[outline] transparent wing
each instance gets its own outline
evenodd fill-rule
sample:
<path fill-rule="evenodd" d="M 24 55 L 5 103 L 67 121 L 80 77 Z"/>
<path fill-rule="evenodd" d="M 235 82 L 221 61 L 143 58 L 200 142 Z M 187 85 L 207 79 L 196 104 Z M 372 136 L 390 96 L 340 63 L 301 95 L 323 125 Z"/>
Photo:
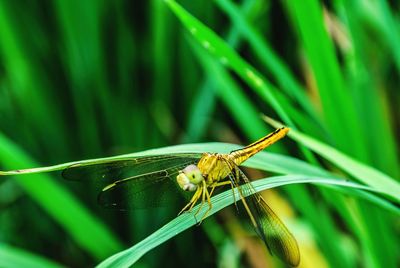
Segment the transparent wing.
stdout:
<path fill-rule="evenodd" d="M 282 260 L 292 266 L 298 266 L 300 259 L 300 254 L 296 239 L 294 237 L 284 224 L 268 205 L 259 193 L 256 193 L 249 180 L 241 170 L 236 166 L 234 170 L 236 172 L 235 176 L 241 185 L 239 191 L 243 195 L 249 195 L 245 198 L 248 209 L 246 209 L 252 221 L 254 227 L 257 233 L 264 242 L 271 253 L 271 254 L 275 254 Z"/>
<path fill-rule="evenodd" d="M 88 181 L 93 182 L 101 188 L 98 198 L 98 203 L 104 207 L 124 210 L 134 208 L 159 207 L 177 200 L 182 192 L 176 182 L 176 177 L 179 171 L 188 165 L 197 163 L 202 154 L 169 154 L 167 155 L 161 155 L 105 161 L 89 164 L 81 164 L 73 165 L 63 171 L 62 176 L 69 180 Z"/>
<path fill-rule="evenodd" d="M 93 181 L 103 183 L 112 183 L 113 181 L 148 173 L 154 171 L 161 170 L 178 164 L 179 163 L 196 160 L 200 158 L 202 154 L 184 153 L 174 154 L 156 155 L 140 157 L 131 157 L 122 159 L 98 161 L 98 162 L 88 164 L 84 163 L 73 165 L 67 168 L 62 172 L 62 176 L 67 180 L 86 181 Z"/>

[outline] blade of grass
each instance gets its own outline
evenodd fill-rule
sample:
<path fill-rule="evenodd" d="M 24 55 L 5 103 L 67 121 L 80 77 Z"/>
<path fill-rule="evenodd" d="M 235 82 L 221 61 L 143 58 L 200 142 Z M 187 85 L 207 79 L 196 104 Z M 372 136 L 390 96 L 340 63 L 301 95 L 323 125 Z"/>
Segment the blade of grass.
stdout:
<path fill-rule="evenodd" d="M 0 267 L 31 267 L 54 268 L 58 268 L 65 267 L 61 265 L 43 257 L 21 249 L 4 244 L 0 244 Z"/>
<path fill-rule="evenodd" d="M 46 174 L 32 174 L 22 177 L 17 176 L 14 179 L 32 198 L 35 201 L 56 221 L 59 223 L 80 246 L 98 260 L 103 258 L 111 253 L 116 251 L 123 246 L 119 241 L 107 228 L 100 220 L 95 218 L 85 207 L 83 207 L 75 197 L 63 187 Z M 0 134 L 0 153 L 1 165 L 8 168 L 13 168 L 23 165 L 35 165 L 34 161 L 5 137 Z"/>
<path fill-rule="evenodd" d="M 302 143 L 309 148 L 337 165 L 362 182 L 398 201 L 400 198 L 396 193 L 399 186 L 393 179 L 377 170 L 363 164 L 349 157 L 329 146 L 313 139 L 295 130 L 291 130 L 288 135 L 297 141 Z M 223 143 L 198 143 L 164 147 L 140 152 L 87 160 L 69 162 L 51 166 L 16 170 L 6 171 L 0 171 L 0 175 L 30 174 L 62 170 L 74 164 L 91 164 L 108 160 L 127 159 L 134 157 L 162 154 L 186 152 L 201 153 L 206 151 L 224 153 L 240 148 L 241 146 Z M 244 166 L 265 169 L 267 166 L 269 171 L 280 173 L 294 173 L 320 175 L 325 175 L 328 173 L 321 169 L 294 158 L 289 157 L 277 156 L 270 153 L 261 152 L 256 155 L 244 163 Z M 281 124 L 266 117 L 265 120 L 275 127 L 281 127 Z M 259 161 L 263 158 L 268 161 Z"/>
<path fill-rule="evenodd" d="M 371 186 L 392 189 L 391 196 L 398 202 L 399 185 L 393 179 L 368 165 L 354 162 L 351 156 L 365 163 L 373 163 L 383 171 L 382 167 L 393 161 L 393 155 L 381 155 L 384 150 L 380 144 L 386 135 L 390 137 L 390 133 L 380 117 L 381 112 L 372 93 L 376 90 L 368 92 L 370 86 L 368 79 L 364 80 L 362 69 L 359 64 L 349 66 L 355 73 L 353 83 L 345 84 L 342 75 L 348 75 L 345 73 L 341 74 L 339 61 L 333 44 L 329 38 L 322 17 L 322 4 L 314 0 L 308 1 L 286 3 L 287 8 L 293 19 L 294 25 L 299 31 L 306 55 L 316 81 L 327 126 L 331 135 L 330 143 L 347 156 L 329 160 L 344 169 L 344 165 L 347 165 L 345 170 L 358 179 Z M 383 217 L 390 221 L 385 216 L 372 210 L 366 212 L 364 204 L 356 204 L 355 209 L 361 212 L 352 218 L 358 219 L 360 228 L 365 230 L 360 237 L 360 242 L 362 246 L 362 253 L 365 257 L 365 265 L 371 267 L 387 267 L 392 266 L 387 260 L 386 250 L 381 247 L 374 247 L 382 241 L 376 234 L 381 233 L 391 233 L 392 229 L 389 224 L 383 225 L 377 222 Z M 355 61 L 359 63 L 367 58 L 362 55 L 355 53 Z M 361 43 L 367 47 L 368 43 L 354 38 L 355 44 Z M 386 156 L 392 158 L 386 163 L 382 164 Z M 352 18 L 357 17 L 356 13 L 349 11 Z M 357 4 L 356 2 L 347 1 L 348 5 Z M 384 243 L 393 245 L 393 240 Z M 390 175 L 398 172 L 390 170 Z M 390 146 L 390 138 L 386 146 Z M 371 126 L 374 126 L 374 130 L 370 131 Z M 362 85 L 365 81 L 367 88 Z"/>
<path fill-rule="evenodd" d="M 152 249 L 198 223 L 193 212 L 181 215 L 162 227 L 142 241 L 130 248 L 120 252 L 108 258 L 98 265 L 99 268 L 106 267 L 130 267 L 145 254 Z M 371 190 L 371 188 L 349 182 L 325 178 L 297 176 L 293 175 L 286 176 L 279 176 L 262 179 L 252 183 L 257 192 L 268 189 L 289 184 L 302 183 L 314 183 L 320 185 L 339 185 L 345 187 L 349 187 L 358 189 Z M 225 207 L 234 203 L 234 201 L 240 198 L 236 190 L 235 193 L 235 198 L 232 194 L 232 190 L 228 190 L 211 198 L 213 206 L 207 217 L 208 217 Z M 201 216 L 208 208 L 204 205 L 199 212 Z M 192 210 L 197 212 L 198 205 Z"/>
<path fill-rule="evenodd" d="M 99 20 L 102 3 L 98 2 L 82 2 L 73 0 L 71 1 L 54 1 L 54 7 L 62 42 L 62 50 L 61 55 L 67 75 L 67 80 L 73 99 L 72 105 L 76 113 L 77 129 L 75 133 L 79 137 L 81 146 L 77 146 L 79 149 L 84 150 L 85 154 L 98 154 L 100 146 L 99 122 L 96 120 L 96 105 L 103 107 L 102 112 L 106 114 L 111 110 L 110 107 L 111 103 L 104 103 L 107 99 L 105 88 L 106 82 L 103 68 L 105 65 L 103 61 L 100 40 L 100 29 Z"/>
<path fill-rule="evenodd" d="M 219 87 L 213 83 L 214 79 L 209 74 L 208 76 L 199 90 L 195 98 L 194 104 L 191 105 L 191 109 L 189 113 L 188 128 L 188 137 L 191 142 L 197 141 L 204 131 L 206 126 L 210 120 L 212 112 L 215 108 L 216 98 L 216 92 Z M 226 41 L 230 46 L 234 48 L 238 46 L 241 42 L 241 36 L 238 31 L 235 27 L 231 27 L 228 34 L 227 33 Z M 257 1 L 244 1 L 240 9 L 246 14 L 253 8 Z M 193 48 L 193 41 L 192 46 Z"/>
<path fill-rule="evenodd" d="M 390 47 L 393 58 L 397 68 L 397 71 L 400 72 L 400 52 L 398 48 L 398 44 L 400 43 L 400 35 L 398 29 L 398 14 L 396 17 L 396 13 L 391 10 L 390 1 L 380 0 L 378 1 L 367 1 L 358 3 L 359 11 L 365 20 L 369 22 L 368 26 L 376 28 L 381 34 L 384 40 Z"/>
<path fill-rule="evenodd" d="M 213 32 L 190 14 L 174 1 L 170 0 L 165 0 L 165 2 L 188 30 L 204 48 L 230 67 L 245 81 L 249 84 L 262 99 L 270 104 L 279 115 L 289 126 L 294 126 L 290 118 L 280 104 L 274 97 L 273 92 L 276 89 L 270 84 L 251 66 L 244 60 L 230 47 L 219 37 Z"/>
<path fill-rule="evenodd" d="M 360 137 L 363 137 L 357 116 L 351 96 L 347 93 L 333 45 L 327 33 L 323 22 L 322 9 L 321 4 L 314 0 L 306 0 L 308 1 L 295 2 L 285 5 L 293 20 L 294 26 L 299 32 L 305 51 L 308 60 L 317 84 L 319 95 L 323 109 L 325 122 L 331 136 L 330 138 L 338 148 L 349 154 L 354 155 L 363 160 L 367 159 L 366 149 L 362 140 Z"/>
<path fill-rule="evenodd" d="M 226 153 L 241 148 L 241 146 L 233 144 L 212 142 L 212 143 L 183 144 L 183 145 L 170 146 L 133 153 L 101 158 L 91 159 L 64 163 L 51 166 L 4 171 L 0 171 L 0 176 L 24 174 L 33 174 L 45 172 L 50 172 L 63 170 L 75 164 L 92 164 L 105 161 L 114 160 L 129 159 L 135 157 L 174 153 L 183 153 L 187 152 L 198 153 L 202 153 L 206 151 L 211 152 Z M 323 170 L 298 159 L 286 156 L 264 152 L 260 152 L 244 163 L 244 166 L 259 168 L 278 173 L 295 173 L 315 175 L 325 175 L 328 173 Z"/>
<path fill-rule="evenodd" d="M 33 55 L 30 54 L 23 40 L 23 35 L 12 14 L 12 2 L 0 2 L 0 52 L 5 79 L 2 85 L 6 87 L 10 94 L 8 101 L 12 104 L 12 110 L 6 112 L 11 114 L 16 110 L 18 111 L 17 116 L 24 131 L 17 131 L 13 134 L 23 142 L 27 143 L 33 148 L 42 154 L 46 153 L 48 156 L 59 157 L 59 151 L 50 150 L 46 149 L 56 146 L 65 152 L 68 152 L 66 132 L 63 118 L 57 108 L 57 104 L 52 95 L 53 90 L 48 83 L 42 69 L 37 67 L 38 63 Z M 50 147 L 39 146 L 47 143 Z M 46 120 L 47 124 L 41 124 Z M 32 138 L 32 135 L 36 137 L 36 139 Z"/>
<path fill-rule="evenodd" d="M 208 56 L 203 54 L 201 48 L 196 44 L 198 43 L 191 42 L 193 50 L 198 59 L 203 66 L 204 70 L 207 70 L 207 74 L 216 84 L 216 90 L 217 94 L 232 115 L 234 119 L 241 128 L 242 130 L 250 140 L 256 140 L 269 131 L 265 124 L 260 119 L 259 113 L 254 106 L 245 96 L 227 72 L 221 66 Z"/>
<path fill-rule="evenodd" d="M 130 159 L 134 157 L 175 153 L 203 153 L 204 151 L 224 153 L 237 149 L 242 147 L 237 145 L 224 143 L 199 143 L 195 144 L 187 144 L 160 148 L 148 150 L 141 152 L 102 158 L 92 159 L 65 163 L 52 166 L 8 171 L 0 171 L 0 176 L 23 174 L 33 174 L 63 170 L 71 165 L 80 164 L 92 164 L 105 161 L 113 160 Z M 336 176 L 327 171 L 303 161 L 295 158 L 279 154 L 264 152 L 260 152 L 245 162 L 243 166 L 262 170 L 279 174 L 299 174 L 312 177 L 338 178 Z M 380 204 L 393 211 L 397 211 L 390 203 L 378 197 L 370 198 L 375 203 Z M 371 189 L 386 195 L 391 195 L 381 189 Z M 359 196 L 365 197 L 365 195 L 363 194 Z"/>
<path fill-rule="evenodd" d="M 253 48 L 255 52 L 269 72 L 271 72 L 277 80 L 280 89 L 284 90 L 287 94 L 296 100 L 312 119 L 317 120 L 317 115 L 312 104 L 305 94 L 305 89 L 301 86 L 290 72 L 290 71 L 287 67 L 272 49 L 268 45 L 267 41 L 262 38 L 261 34 L 257 32 L 256 28 L 250 25 L 238 8 L 230 0 L 216 0 L 217 5 L 228 15 L 236 27 Z"/>
<path fill-rule="evenodd" d="M 296 127 L 292 120 L 283 107 L 291 104 L 284 99 L 281 100 L 286 102 L 284 105 L 280 104 L 275 97 L 274 92 L 278 90 L 271 84 L 254 68 L 244 60 L 230 47 L 219 37 L 211 30 L 204 25 L 185 10 L 173 0 L 164 0 L 179 19 L 180 19 L 183 24 L 195 38 L 208 52 L 212 54 L 224 64 L 231 67 L 243 80 L 247 82 L 252 89 L 259 95 L 262 100 L 270 104 L 274 110 L 289 127 L 296 128 Z M 301 151 L 310 162 L 315 162 L 312 153 L 305 148 L 300 146 Z"/>
<path fill-rule="evenodd" d="M 336 149 L 295 130 L 291 130 L 288 134 L 288 136 L 330 161 L 360 181 L 382 192 L 383 192 L 397 202 L 400 202 L 400 184 L 395 180 L 382 172 L 362 163 L 356 160 Z M 279 127 L 283 125 L 268 117 L 264 116 L 264 120 L 275 127 Z"/>
<path fill-rule="evenodd" d="M 194 142 L 198 140 L 203 136 L 207 129 L 206 129 L 208 124 L 212 118 L 212 114 L 215 109 L 216 103 L 216 99 L 215 88 L 214 84 L 212 80 L 208 78 L 204 82 L 198 91 L 193 103 L 190 106 L 189 116 L 187 130 L 187 135 L 182 141 L 190 141 Z"/>
<path fill-rule="evenodd" d="M 398 193 L 400 186 L 394 179 L 372 167 L 359 162 L 344 154 L 337 150 L 315 140 L 296 131 L 291 131 L 292 138 L 299 142 L 301 142 L 310 149 L 324 157 L 353 176 L 357 179 L 376 189 L 381 189 L 391 190 L 388 196 L 397 201 L 399 197 Z M 375 246 L 379 239 L 376 233 L 393 233 L 390 225 L 379 224 L 379 220 L 383 217 L 389 219 L 380 212 L 373 210 L 369 210 L 368 213 L 364 213 L 365 209 L 365 205 L 361 203 L 352 209 L 360 212 L 356 215 L 352 214 L 348 217 L 344 216 L 344 210 L 350 209 L 347 203 L 341 202 L 345 205 L 337 212 L 341 214 L 346 223 L 351 226 L 357 221 L 357 228 L 352 228 L 354 233 L 358 236 L 362 245 L 363 252 L 366 256 L 366 261 L 373 267 L 390 267 L 393 262 L 391 258 L 385 260 L 384 255 L 394 254 L 390 246 L 384 251 L 382 247 L 376 248 Z M 276 127 L 278 123 L 265 116 L 266 121 Z M 394 239 L 388 239 L 385 244 L 391 245 L 395 245 Z M 341 200 L 336 198 L 334 201 L 336 206 Z"/>
<path fill-rule="evenodd" d="M 396 178 L 400 177 L 400 171 L 396 140 L 394 136 L 395 131 L 393 130 L 394 120 L 387 110 L 390 105 L 387 95 L 386 85 L 381 85 L 375 74 L 376 70 L 382 68 L 378 63 L 376 68 L 371 68 L 371 49 L 371 34 L 363 27 L 363 22 L 359 14 L 363 9 L 362 4 L 353 3 L 350 1 L 337 1 L 336 8 L 341 10 L 341 14 L 349 33 L 349 38 L 352 44 L 350 51 L 346 51 L 345 60 L 348 80 L 351 87 L 354 98 L 357 103 L 357 111 L 361 120 L 360 124 L 367 144 L 367 149 L 369 154 L 368 163 Z"/>
<path fill-rule="evenodd" d="M 297 159 L 281 155 L 272 154 L 272 153 L 261 152 L 245 162 L 245 166 L 251 167 L 273 172 L 287 174 L 303 174 L 308 177 L 322 176 L 327 177 L 332 177 L 329 172 L 323 170 L 317 167 L 312 166 L 307 163 Z M 25 170 L 24 172 L 40 172 L 63 169 L 74 163 L 94 163 L 101 161 L 115 159 L 123 159 L 138 156 L 150 155 L 166 153 L 191 152 L 205 152 L 203 151 L 226 152 L 240 147 L 236 145 L 217 143 L 207 143 L 205 144 L 194 144 L 174 146 L 150 150 L 144 152 L 99 159 L 95 159 L 61 164 L 56 166 Z M 393 205 L 379 197 L 369 193 L 365 193 L 353 190 L 349 192 L 356 196 L 362 197 L 392 212 L 399 214 L 399 209 L 393 206 Z M 325 228 L 324 230 L 319 230 L 320 236 L 324 237 Z M 22 173 L 13 171 L 11 173 L 20 174 Z M 299 191 L 294 195 L 298 198 Z M 341 188 L 336 188 L 336 190 L 341 190 Z M 10 174 L 10 172 L 6 173 L 4 174 Z"/>

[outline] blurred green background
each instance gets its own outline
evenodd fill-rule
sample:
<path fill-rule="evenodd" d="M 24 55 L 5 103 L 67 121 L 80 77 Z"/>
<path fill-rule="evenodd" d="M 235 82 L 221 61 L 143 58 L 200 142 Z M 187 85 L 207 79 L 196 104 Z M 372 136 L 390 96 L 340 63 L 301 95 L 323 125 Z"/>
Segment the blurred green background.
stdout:
<path fill-rule="evenodd" d="M 177 144 L 216 141 L 247 144 L 274 130 L 260 118 L 265 114 L 334 148 L 369 167 L 385 173 L 392 182 L 397 184 L 399 179 L 400 73 L 400 2 L 379 0 L 289 1 L 247 0 L 179 1 L 179 6 L 171 1 L 0 1 L 0 170 L 34 167 L 131 152 Z M 64 181 L 58 173 L 0 179 L 0 267 L 88 267 L 97 264 L 111 255 L 138 242 L 175 217 L 181 206 L 124 212 L 105 210 L 96 204 L 96 192 L 88 185 Z M 302 267 L 399 267 L 400 224 L 399 215 L 357 198 L 310 185 L 294 185 L 268 191 L 266 197 L 274 209 L 294 233 L 301 249 Z M 208 219 L 199 227 L 190 229 L 150 252 L 137 262 L 136 267 L 263 267 L 267 264 L 282 267 L 282 263 L 271 257 L 249 227 L 238 223 L 233 206 Z M 267 150 L 297 158 L 340 176 L 353 179 L 347 172 L 292 140 L 286 139 Z M 249 171 L 250 178 L 274 174 Z"/>

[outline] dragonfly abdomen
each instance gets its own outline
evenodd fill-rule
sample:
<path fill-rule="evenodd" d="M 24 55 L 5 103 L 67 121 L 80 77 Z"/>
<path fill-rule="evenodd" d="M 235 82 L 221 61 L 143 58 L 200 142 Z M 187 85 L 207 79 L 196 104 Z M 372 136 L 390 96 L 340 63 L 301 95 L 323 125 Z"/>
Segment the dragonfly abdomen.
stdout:
<path fill-rule="evenodd" d="M 282 127 L 270 134 L 245 147 L 244 148 L 232 151 L 228 156 L 230 160 L 234 162 L 238 166 L 251 157 L 255 154 L 274 143 L 282 138 L 288 133 L 289 129 L 290 128 L 284 127 Z"/>

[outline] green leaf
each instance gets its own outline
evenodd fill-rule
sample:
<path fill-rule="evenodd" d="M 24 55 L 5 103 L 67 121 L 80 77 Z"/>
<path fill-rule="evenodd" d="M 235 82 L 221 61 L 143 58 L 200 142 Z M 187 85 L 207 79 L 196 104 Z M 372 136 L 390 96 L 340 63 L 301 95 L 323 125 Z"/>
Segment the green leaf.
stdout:
<path fill-rule="evenodd" d="M 293 26 L 298 30 L 301 44 L 304 48 L 307 59 L 316 82 L 318 91 L 322 106 L 324 119 L 326 126 L 331 136 L 329 137 L 335 145 L 348 154 L 352 154 L 364 160 L 366 156 L 365 146 L 360 139 L 362 133 L 353 101 L 346 88 L 332 41 L 329 37 L 323 19 L 323 14 L 322 5 L 319 1 L 311 0 L 303 1 L 291 1 L 286 3 L 286 7 L 290 16 L 292 17 Z"/>
<path fill-rule="evenodd" d="M 224 64 L 230 66 L 243 80 L 247 82 L 252 89 L 259 95 L 261 99 L 269 103 L 279 115 L 282 119 L 285 122 L 289 125 L 294 127 L 290 118 L 281 105 L 274 96 L 273 91 L 277 90 L 273 85 L 267 82 L 265 78 L 262 77 L 260 73 L 243 59 L 217 35 L 211 30 L 194 17 L 184 9 L 176 2 L 171 0 L 166 0 L 165 2 L 189 31 L 203 47 L 217 58 Z"/>
<path fill-rule="evenodd" d="M 4 244 L 0 244 L 0 267 L 16 267 L 33 268 L 37 267 L 46 268 L 60 268 L 65 266 L 63 266 L 43 257 L 34 254 L 21 249 Z"/>
<path fill-rule="evenodd" d="M 217 0 L 216 2 L 221 9 L 229 16 L 235 26 L 249 43 L 268 71 L 272 73 L 278 82 L 279 88 L 286 92 L 288 96 L 294 98 L 301 106 L 303 110 L 307 111 L 308 115 L 316 120 L 316 113 L 314 110 L 311 102 L 305 94 L 305 90 L 294 77 L 283 61 L 278 56 L 269 45 L 267 40 L 256 30 L 256 28 L 247 21 L 243 14 L 235 5 L 231 0 Z"/>
<path fill-rule="evenodd" d="M 343 154 L 335 149 L 302 134 L 297 131 L 291 130 L 288 135 L 299 142 L 303 143 L 307 147 L 336 164 L 355 177 L 383 194 L 393 197 L 398 201 L 398 196 L 395 195 L 396 187 L 400 186 L 390 177 Z M 237 145 L 224 143 L 199 143 L 195 144 L 188 144 L 172 146 L 148 150 L 141 152 L 120 155 L 65 163 L 52 166 L 6 171 L 0 171 L 0 175 L 31 174 L 61 170 L 75 164 L 92 164 L 108 160 L 127 159 L 134 157 L 163 154 L 190 152 L 194 153 L 211 152 L 227 153 L 241 147 Z M 330 172 L 309 164 L 298 159 L 282 155 L 264 152 L 260 152 L 242 164 L 245 166 L 282 174 L 300 174 L 314 176 L 333 176 Z M 276 127 L 282 125 L 268 118 L 266 120 Z M 378 178 L 379 180 L 383 180 L 383 183 L 375 183 L 374 178 Z"/>
<path fill-rule="evenodd" d="M 85 250 L 97 259 L 101 259 L 111 253 L 116 251 L 123 246 L 119 241 L 102 222 L 98 219 L 88 210 L 67 190 L 59 183 L 52 178 L 47 174 L 34 174 L 34 172 L 25 176 L 17 176 L 13 178 L 19 185 L 33 200 L 39 204 L 44 211 L 51 217 Z M 33 160 L 4 136 L 0 135 L 0 162 L 3 167 L 14 168 L 18 166 L 35 165 Z M 11 174 L 18 174 L 14 172 L 9 173 L 0 171 L 0 175 Z"/>
<path fill-rule="evenodd" d="M 315 152 L 336 165 L 361 182 L 389 196 L 394 200 L 400 203 L 400 184 L 394 179 L 382 172 L 370 166 L 364 164 L 356 160 L 336 149 L 315 139 L 295 130 L 290 130 L 288 136 Z M 270 118 L 265 116 L 264 120 L 275 127 L 279 127 L 283 125 Z"/>
<path fill-rule="evenodd" d="M 184 213 L 168 223 L 146 238 L 132 247 L 114 255 L 105 260 L 97 266 L 98 268 L 109 267 L 129 267 L 141 258 L 145 254 L 152 249 L 198 223 L 198 222 L 194 215 L 198 208 L 199 204 L 189 213 Z M 280 176 L 267 178 L 256 181 L 252 183 L 257 192 L 268 189 L 289 184 L 302 183 L 312 183 L 320 185 L 339 185 L 343 187 L 348 187 L 356 189 L 371 190 L 371 188 L 360 185 L 354 183 L 341 180 L 317 177 L 289 175 L 287 176 Z M 235 200 L 239 200 L 240 197 L 236 189 L 235 194 L 235 199 L 232 194 L 232 190 L 228 190 L 211 198 L 211 201 L 213 205 L 209 212 L 208 217 L 225 207 L 232 204 Z M 199 212 L 199 215 L 203 215 L 207 211 L 208 207 L 204 205 Z"/>

